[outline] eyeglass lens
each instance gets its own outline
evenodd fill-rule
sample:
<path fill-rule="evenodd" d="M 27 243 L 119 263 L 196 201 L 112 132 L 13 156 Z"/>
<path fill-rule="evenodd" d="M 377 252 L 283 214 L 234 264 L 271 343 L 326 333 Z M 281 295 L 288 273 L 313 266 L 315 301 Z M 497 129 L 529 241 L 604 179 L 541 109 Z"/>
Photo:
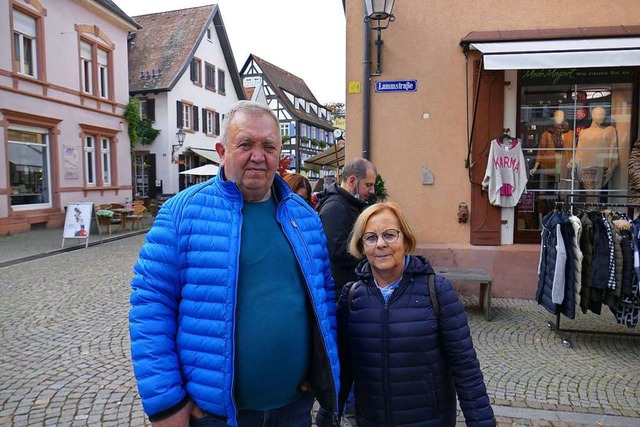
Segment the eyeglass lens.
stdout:
<path fill-rule="evenodd" d="M 400 234 L 400 230 L 391 229 L 387 229 L 382 232 L 380 236 L 387 243 L 393 243 L 397 241 Z M 368 246 L 372 246 L 377 244 L 379 236 L 378 234 L 371 232 L 369 233 L 365 233 L 362 238 L 363 243 Z"/>

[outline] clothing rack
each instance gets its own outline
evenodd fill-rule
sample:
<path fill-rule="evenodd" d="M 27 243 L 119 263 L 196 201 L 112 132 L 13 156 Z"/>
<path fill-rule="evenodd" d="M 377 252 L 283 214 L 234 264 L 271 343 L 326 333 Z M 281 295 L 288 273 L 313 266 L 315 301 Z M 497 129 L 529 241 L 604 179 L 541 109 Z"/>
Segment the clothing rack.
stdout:
<path fill-rule="evenodd" d="M 561 313 L 557 312 L 554 324 L 552 321 L 547 322 L 547 328 L 554 331 L 561 340 L 563 345 L 567 347 L 571 347 L 571 341 L 566 334 L 561 334 L 561 332 L 576 334 L 603 335 L 615 336 L 640 337 L 640 333 L 625 332 L 609 331 L 605 331 L 581 329 L 562 329 L 560 326 L 560 321 Z"/>
<path fill-rule="evenodd" d="M 555 322 L 551 321 L 547 322 L 547 328 L 554 331 L 556 335 L 561 339 L 563 345 L 567 347 L 571 347 L 571 341 L 566 333 L 577 334 L 604 335 L 615 336 L 640 337 L 640 333 L 634 332 L 605 331 L 584 329 L 561 329 L 560 320 L 562 314 L 559 309 L 555 316 Z M 568 205 L 571 209 L 574 206 L 588 206 L 594 209 L 590 209 L 603 211 L 608 208 L 615 207 L 622 207 L 631 208 L 640 207 L 638 204 L 616 203 L 603 203 L 581 202 L 574 202 L 556 201 L 554 210 L 558 211 L 558 205 Z M 622 197 L 635 197 L 627 195 Z M 635 327 L 640 328 L 640 323 Z M 578 307 L 576 307 L 576 313 L 578 313 Z M 637 277 L 638 281 L 640 281 L 640 277 Z M 575 305 L 578 306 L 577 300 Z"/>

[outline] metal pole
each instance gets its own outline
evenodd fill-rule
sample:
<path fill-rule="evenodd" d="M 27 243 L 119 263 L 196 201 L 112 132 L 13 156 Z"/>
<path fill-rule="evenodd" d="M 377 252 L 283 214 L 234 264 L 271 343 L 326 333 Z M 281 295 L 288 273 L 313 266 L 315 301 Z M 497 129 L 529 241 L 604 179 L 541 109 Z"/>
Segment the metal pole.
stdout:
<path fill-rule="evenodd" d="M 364 55 L 363 62 L 363 108 L 362 131 L 362 157 L 365 159 L 370 160 L 370 101 L 371 97 L 370 90 L 370 82 L 371 78 L 370 71 L 371 66 L 370 49 L 370 31 L 368 23 L 364 21 L 363 48 Z"/>

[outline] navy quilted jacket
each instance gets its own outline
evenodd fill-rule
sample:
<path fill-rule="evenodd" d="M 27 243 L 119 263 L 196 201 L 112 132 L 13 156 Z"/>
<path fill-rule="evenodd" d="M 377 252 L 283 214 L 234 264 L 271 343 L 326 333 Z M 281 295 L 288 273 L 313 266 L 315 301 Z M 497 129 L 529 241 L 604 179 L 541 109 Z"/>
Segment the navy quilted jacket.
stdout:
<path fill-rule="evenodd" d="M 131 350 L 135 374 L 145 412 L 152 416 L 170 411 L 189 397 L 204 411 L 227 419 L 229 425 L 236 426 L 236 407 L 233 399 L 234 373 L 236 284 L 242 219 L 242 196 L 235 183 L 222 180 L 220 172 L 217 177 L 179 193 L 163 205 L 140 253 L 132 283 L 130 319 Z M 276 177 L 274 186 L 277 202 L 277 218 L 295 253 L 308 289 L 313 329 L 309 380 L 316 397 L 325 408 L 332 410 L 337 407 L 339 365 L 336 338 L 336 324 L 333 285 L 325 238 L 320 220 L 307 203 L 292 193 L 281 177 Z"/>
<path fill-rule="evenodd" d="M 354 384 L 356 420 L 359 427 L 388 426 L 443 427 L 454 426 L 456 422 L 456 392 L 468 426 L 481 427 L 492 427 L 496 424 L 470 333 L 466 313 L 449 281 L 440 276 L 436 276 L 436 293 L 441 308 L 440 319 L 436 319 L 429 292 L 428 275 L 434 273 L 427 260 L 420 256 L 411 256 L 400 284 L 386 304 L 374 282 L 368 262 L 364 261 L 357 268 L 361 281 L 346 285 L 338 301 L 339 344 L 341 365 L 341 408 L 352 384 Z M 352 286 L 356 286 L 350 298 L 348 293 Z"/>

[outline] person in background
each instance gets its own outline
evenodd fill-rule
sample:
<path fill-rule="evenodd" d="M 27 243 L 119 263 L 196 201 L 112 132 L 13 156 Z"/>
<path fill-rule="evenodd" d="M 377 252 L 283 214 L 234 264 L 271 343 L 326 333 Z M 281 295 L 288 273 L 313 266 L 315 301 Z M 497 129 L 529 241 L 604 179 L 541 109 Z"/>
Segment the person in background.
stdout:
<path fill-rule="evenodd" d="M 222 162 L 218 176 L 182 191 L 164 204 L 147 236 L 134 270 L 129 321 L 133 367 L 144 409 L 154 426 L 232 426 L 309 427 L 314 396 L 337 421 L 338 362 L 333 284 L 325 238 L 319 218 L 312 210 L 300 203 L 276 172 L 282 146 L 277 119 L 268 107 L 249 101 L 240 101 L 228 111 L 222 126 L 222 140 L 215 145 Z"/>
<path fill-rule="evenodd" d="M 377 173 L 376 169 L 370 161 L 362 158 L 357 158 L 348 162 L 343 168 L 341 185 L 334 183 L 325 191 L 318 195 L 318 212 L 327 238 L 330 261 L 336 288 L 336 297 L 340 294 L 341 290 L 346 283 L 356 280 L 355 268 L 359 261 L 349 254 L 347 250 L 350 233 L 357 218 L 367 205 L 366 199 L 374 192 L 374 186 Z"/>
<path fill-rule="evenodd" d="M 310 183 L 308 179 L 304 176 L 298 173 L 290 173 L 283 176 L 284 180 L 291 189 L 291 190 L 302 198 L 313 208 L 315 207 L 311 199 L 312 191 Z"/>
<path fill-rule="evenodd" d="M 430 285 L 428 276 L 436 274 L 425 257 L 410 254 L 416 246 L 416 239 L 398 205 L 389 201 L 369 206 L 356 220 L 348 251 L 356 258 L 366 258 L 357 267 L 359 280 L 343 289 L 338 302 L 338 328 L 341 377 L 340 404 L 344 402 L 350 387 L 354 385 L 356 422 L 359 427 L 390 426 L 452 427 L 456 425 L 456 393 L 467 425 L 474 427 L 495 427 L 496 423 L 472 340 L 465 310 L 447 278 L 436 276 Z"/>

